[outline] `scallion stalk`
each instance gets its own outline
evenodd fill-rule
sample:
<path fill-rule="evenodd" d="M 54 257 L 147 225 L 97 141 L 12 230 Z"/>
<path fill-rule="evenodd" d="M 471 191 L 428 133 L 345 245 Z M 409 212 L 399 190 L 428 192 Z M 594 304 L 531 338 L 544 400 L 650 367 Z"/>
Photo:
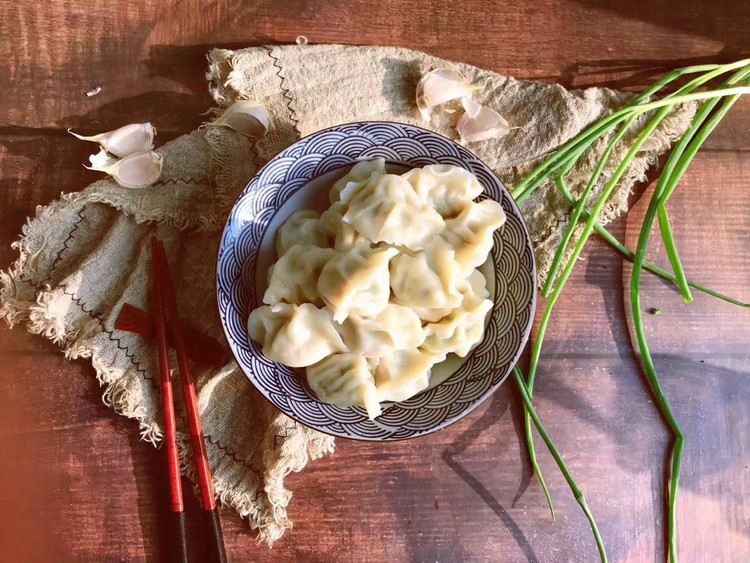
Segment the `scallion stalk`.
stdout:
<path fill-rule="evenodd" d="M 684 437 L 662 392 L 645 337 L 639 298 L 640 271 L 646 269 L 677 284 L 687 301 L 691 298 L 689 286 L 731 303 L 746 307 L 750 306 L 687 279 L 681 266 L 666 212 L 665 203 L 700 146 L 739 96 L 750 92 L 750 87 L 733 87 L 750 75 L 750 59 L 726 65 L 705 65 L 674 71 L 653 85 L 620 110 L 597 122 L 562 147 L 538 166 L 513 189 L 512 194 L 519 201 L 527 197 L 553 173 L 558 188 L 575 211 L 557 251 L 542 293 L 549 296 L 532 348 L 531 362 L 526 382 L 519 368 L 514 368 L 514 374 L 524 401 L 525 430 L 533 468 L 539 479 L 551 510 L 551 500 L 537 463 L 531 430 L 531 420 L 535 424 L 561 469 L 591 525 L 602 559 L 607 558 L 596 525 L 583 497 L 539 421 L 531 402 L 535 373 L 540 357 L 542 343 L 551 312 L 589 236 L 594 230 L 634 264 L 630 290 L 636 338 L 644 370 L 661 412 L 674 436 L 670 485 L 668 527 L 670 561 L 676 561 L 675 505 Z M 690 128 L 680 139 L 667 160 L 646 214 L 635 253 L 631 252 L 598 223 L 598 216 L 615 186 L 641 146 L 675 104 L 693 100 L 707 100 L 696 114 Z M 638 115 L 660 108 L 658 112 L 648 123 L 608 181 L 590 213 L 584 210 L 586 199 L 598 179 L 613 148 Z M 565 185 L 564 177 L 586 150 L 604 133 L 621 122 L 625 122 L 608 146 L 598 163 L 580 199 L 576 200 Z M 645 261 L 645 248 L 653 220 L 658 214 L 662 236 L 674 270 L 673 274 Z M 652 102 L 639 103 L 679 76 L 694 72 L 705 72 L 669 96 Z M 580 217 L 587 222 L 559 279 L 555 278 Z M 717 90 L 695 93 L 690 92 L 718 75 L 740 68 L 737 72 Z M 724 103 L 704 126 L 705 119 L 723 97 Z"/>

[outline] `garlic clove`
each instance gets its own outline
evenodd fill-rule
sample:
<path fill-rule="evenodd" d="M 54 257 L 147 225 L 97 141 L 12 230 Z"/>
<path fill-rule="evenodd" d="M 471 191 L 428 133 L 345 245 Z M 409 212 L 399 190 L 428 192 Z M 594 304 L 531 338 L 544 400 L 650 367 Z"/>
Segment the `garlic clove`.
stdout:
<path fill-rule="evenodd" d="M 483 106 L 467 97 L 463 97 L 462 103 L 466 113 L 461 116 L 457 125 L 457 129 L 462 143 L 481 141 L 505 136 L 511 129 L 507 121 L 497 112 L 489 108 Z"/>
<path fill-rule="evenodd" d="M 151 150 L 154 145 L 153 141 L 156 134 L 156 129 L 149 123 L 138 123 L 136 124 L 129 124 L 112 131 L 89 137 L 85 136 L 79 135 L 68 129 L 69 133 L 82 140 L 97 142 L 101 145 L 104 150 L 119 157 L 125 157 L 137 153 Z"/>
<path fill-rule="evenodd" d="M 418 83 L 416 91 L 416 102 L 422 117 L 425 121 L 429 121 L 432 111 L 434 107 L 452 100 L 465 97 L 480 87 L 471 84 L 466 78 L 457 71 L 446 69 L 435 69 L 425 74 Z"/>
<path fill-rule="evenodd" d="M 121 186 L 129 188 L 142 188 L 154 183 L 161 175 L 163 163 L 163 156 L 153 151 L 146 151 L 134 154 L 108 164 L 98 155 L 94 155 L 90 158 L 92 166 L 84 166 L 88 169 L 106 172 Z"/>
<path fill-rule="evenodd" d="M 482 106 L 476 102 L 469 96 L 462 97 L 462 105 L 466 113 L 471 119 L 475 119 L 481 110 Z"/>
<path fill-rule="evenodd" d="M 270 116 L 263 106 L 254 101 L 246 100 L 240 100 L 227 108 L 222 115 L 212 122 L 210 125 L 228 127 L 244 135 L 254 139 L 258 139 L 264 136 L 270 128 Z"/>

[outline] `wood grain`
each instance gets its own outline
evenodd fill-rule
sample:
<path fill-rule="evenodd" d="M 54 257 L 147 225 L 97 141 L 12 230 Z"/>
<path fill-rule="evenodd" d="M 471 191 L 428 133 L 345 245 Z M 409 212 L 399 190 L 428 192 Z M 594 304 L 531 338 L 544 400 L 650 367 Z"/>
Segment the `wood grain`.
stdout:
<path fill-rule="evenodd" d="M 9 246 L 36 205 L 49 203 L 62 191 L 80 190 L 97 176 L 81 168 L 91 149 L 64 133 L 68 126 L 92 133 L 142 119 L 154 122 L 162 142 L 197 127 L 210 103 L 203 76 L 207 48 L 293 41 L 300 34 L 315 42 L 403 45 L 524 78 L 559 82 L 571 88 L 598 85 L 638 89 L 668 69 L 695 62 L 729 60 L 748 52 L 749 3 L 655 0 L 644 4 L 596 0 L 523 2 L 390 0 L 337 3 L 305 1 L 247 3 L 236 0 L 161 2 L 128 0 L 48 3 L 22 1 L 0 3 L 0 69 L 6 78 L 0 116 L 0 266 L 15 259 Z M 520 407 L 512 385 L 505 385 L 490 401 L 449 429 L 414 441 L 383 445 L 338 440 L 336 454 L 314 462 L 287 481 L 294 494 L 288 512 L 296 527 L 271 550 L 257 545 L 245 523 L 225 509 L 222 514 L 229 558 L 239 561 L 590 561 L 596 552 L 587 524 L 548 454 L 539 454 L 559 515 L 553 524 L 519 439 Z M 65 360 L 53 345 L 22 330 L 0 330 L 0 488 L 4 509 L 0 518 L 0 544 L 9 561 L 157 560 L 164 537 L 162 517 L 166 495 L 160 453 L 140 441 L 136 426 L 105 408 L 90 365 Z M 584 491 L 614 561 L 650 561 L 664 558 L 663 514 L 664 458 L 669 437 L 632 355 L 623 299 L 628 273 L 618 256 L 593 239 L 560 302 L 548 334 L 536 394 L 538 409 Z M 661 308 L 662 315 L 646 318 L 651 347 L 667 396 L 687 436 L 679 506 L 679 541 L 683 561 L 747 561 L 750 557 L 750 384 L 750 313 L 698 294 L 688 306 L 671 287 L 649 276 L 643 282 L 644 306 Z M 669 204 L 678 243 L 689 276 L 750 302 L 750 100 L 742 100 L 710 139 Z M 613 230 L 633 245 L 644 209 L 642 200 Z M 654 244 L 652 259 L 667 265 L 664 250 Z M 199 514 L 196 499 L 188 494 L 188 513 Z M 194 550 L 200 559 L 199 529 L 193 529 Z M 95 85 L 103 88 L 97 97 L 84 96 Z"/>

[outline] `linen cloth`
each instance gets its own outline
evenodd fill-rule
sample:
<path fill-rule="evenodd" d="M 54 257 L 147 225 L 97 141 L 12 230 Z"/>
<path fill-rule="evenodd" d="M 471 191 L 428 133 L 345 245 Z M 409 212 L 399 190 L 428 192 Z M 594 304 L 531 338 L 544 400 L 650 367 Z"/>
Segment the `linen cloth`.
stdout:
<path fill-rule="evenodd" d="M 558 85 L 521 80 L 401 48 L 330 45 L 293 45 L 210 51 L 207 79 L 218 109 L 241 99 L 254 99 L 265 106 L 272 117 L 272 130 L 256 143 L 229 129 L 208 126 L 178 138 L 157 149 L 164 157 L 163 177 L 151 187 L 137 190 L 123 188 L 107 177 L 37 210 L 14 245 L 20 253 L 17 262 L 1 274 L 0 318 L 57 342 L 68 358 L 89 358 L 102 387 L 104 402 L 120 414 L 137 420 L 143 439 L 158 445 L 162 436 L 156 348 L 137 335 L 114 330 L 114 323 L 124 302 L 150 311 L 150 234 L 164 239 L 177 289 L 177 298 L 183 321 L 225 343 L 215 300 L 215 265 L 221 230 L 233 202 L 262 164 L 298 138 L 339 123 L 373 120 L 395 121 L 421 126 L 453 139 L 460 112 L 436 111 L 430 123 L 422 121 L 415 104 L 415 87 L 424 70 L 435 67 L 454 68 L 482 87 L 472 97 L 503 114 L 514 128 L 505 138 L 467 145 L 510 188 L 544 156 L 601 117 L 622 106 L 632 95 L 601 88 L 570 92 Z M 261 539 L 273 544 L 292 525 L 286 514 L 292 494 L 284 485 L 285 476 L 335 448 L 333 438 L 301 425 L 276 410 L 258 393 L 233 361 L 218 369 L 194 368 L 207 449 L 217 496 L 246 519 Z M 520 205 L 533 240 L 540 282 L 544 279 L 571 210 L 550 181 Z M 679 106 L 644 144 L 607 205 L 602 218 L 605 222 L 625 212 L 631 187 L 688 126 L 695 106 Z M 568 182 L 573 193 L 580 193 L 605 145 L 606 138 L 596 144 L 570 173 Z M 180 393 L 176 393 L 182 471 L 195 479 Z M 614 150 L 610 162 L 618 162 L 643 127 L 641 119 Z M 612 174 L 612 166 L 604 168 L 604 179 Z"/>

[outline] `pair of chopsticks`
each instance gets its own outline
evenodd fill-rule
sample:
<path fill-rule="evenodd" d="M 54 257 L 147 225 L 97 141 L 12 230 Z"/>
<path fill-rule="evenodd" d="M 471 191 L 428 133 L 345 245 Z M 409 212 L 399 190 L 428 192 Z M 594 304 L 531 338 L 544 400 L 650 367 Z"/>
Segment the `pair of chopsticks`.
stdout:
<path fill-rule="evenodd" d="M 226 557 L 218 509 L 216 504 L 206 452 L 193 378 L 188 363 L 188 356 L 183 329 L 180 322 L 172 281 L 163 243 L 152 235 L 151 242 L 151 251 L 154 286 L 153 297 L 155 311 L 154 315 L 165 426 L 164 431 L 171 499 L 170 508 L 174 515 L 177 538 L 175 559 L 182 562 L 188 562 L 186 526 L 176 434 L 176 424 L 170 370 L 168 346 L 168 327 L 176 353 L 198 477 L 202 507 L 205 513 L 213 545 L 213 555 L 216 562 L 226 563 Z"/>

